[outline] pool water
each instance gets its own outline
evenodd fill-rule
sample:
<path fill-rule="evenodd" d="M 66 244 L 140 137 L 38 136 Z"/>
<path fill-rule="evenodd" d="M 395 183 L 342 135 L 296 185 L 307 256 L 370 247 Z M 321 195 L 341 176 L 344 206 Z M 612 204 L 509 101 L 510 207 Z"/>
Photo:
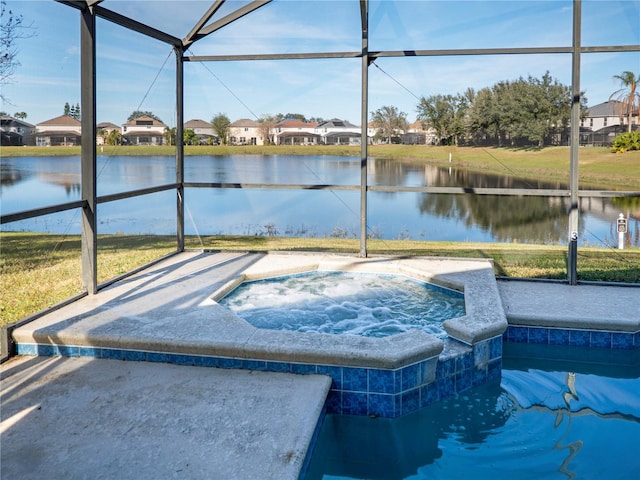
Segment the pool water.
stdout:
<path fill-rule="evenodd" d="M 581 361 L 568 360 L 566 347 L 554 360 L 517 357 L 520 349 L 508 347 L 505 352 L 502 381 L 481 386 L 407 416 L 392 419 L 331 415 L 326 416 L 305 480 L 370 479 L 535 479 L 638 479 L 640 460 L 640 362 L 628 350 L 622 364 L 584 361 L 591 353 L 575 347 L 571 355 L 583 356 Z M 516 357 L 508 357 L 509 351 L 516 352 Z"/>
<path fill-rule="evenodd" d="M 243 283 L 218 302 L 257 328 L 378 337 L 391 335 L 415 329 L 419 329 L 442 338 L 447 337 L 441 322 L 465 315 L 464 294 L 401 275 L 316 271 Z"/>

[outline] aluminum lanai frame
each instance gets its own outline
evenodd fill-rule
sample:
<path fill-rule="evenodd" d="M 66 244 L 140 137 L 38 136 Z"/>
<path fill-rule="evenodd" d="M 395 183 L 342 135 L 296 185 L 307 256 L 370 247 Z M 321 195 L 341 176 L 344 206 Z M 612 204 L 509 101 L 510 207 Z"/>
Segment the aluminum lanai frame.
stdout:
<path fill-rule="evenodd" d="M 177 251 L 184 250 L 184 187 L 213 186 L 208 184 L 185 184 L 183 176 L 184 150 L 181 141 L 176 144 L 176 183 L 98 198 L 96 194 L 96 147 L 94 139 L 96 126 L 95 34 L 96 16 L 171 45 L 176 53 L 176 82 L 177 138 L 181 138 L 184 120 L 183 104 L 184 92 L 184 61 L 276 60 L 330 58 L 362 58 L 361 126 L 363 139 L 367 139 L 368 103 L 368 68 L 375 59 L 387 57 L 478 55 L 545 54 L 572 54 L 572 93 L 571 126 L 579 126 L 580 104 L 580 59 L 583 52 L 640 52 L 640 45 L 582 47 L 581 42 L 581 0 L 573 0 L 573 38 L 571 46 L 549 47 L 390 51 L 369 51 L 368 19 L 369 13 L 369 0 L 360 0 L 362 51 L 286 54 L 209 56 L 185 56 L 186 49 L 195 42 L 268 4 L 272 0 L 253 0 L 225 17 L 208 23 L 226 0 L 215 0 L 186 36 L 181 39 L 103 7 L 103 0 L 55 0 L 81 11 L 81 68 L 82 148 L 81 152 L 82 174 L 82 201 L 4 216 L 3 223 L 54 212 L 81 207 L 83 211 L 82 234 L 82 262 L 83 282 L 89 294 L 97 293 L 97 257 L 96 204 L 169 189 L 177 189 Z M 578 199 L 582 196 L 640 196 L 640 192 L 580 192 L 578 182 L 578 128 L 571 129 L 569 190 L 534 192 L 524 189 L 472 189 L 471 194 L 485 194 L 569 196 L 571 204 L 568 232 L 568 283 L 577 284 L 577 264 Z M 468 189 L 427 187 L 422 188 L 402 187 L 368 187 L 367 182 L 367 141 L 361 141 L 360 216 L 360 256 L 367 256 L 367 191 L 419 191 L 435 193 L 470 193 Z M 291 188 L 309 188 L 298 185 Z M 318 186 L 326 189 L 335 186 Z"/>

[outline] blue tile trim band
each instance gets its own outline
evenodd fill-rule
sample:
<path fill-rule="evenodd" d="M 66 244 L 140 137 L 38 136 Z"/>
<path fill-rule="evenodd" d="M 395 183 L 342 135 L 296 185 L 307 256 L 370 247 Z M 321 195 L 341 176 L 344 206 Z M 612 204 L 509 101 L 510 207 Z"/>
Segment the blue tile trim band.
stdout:
<path fill-rule="evenodd" d="M 63 346 L 39 344 L 17 344 L 18 355 L 43 356 L 86 357 L 127 361 L 142 361 L 194 366 L 242 369 L 300 374 L 322 374 L 330 376 L 333 380 L 326 407 L 328 413 L 375 416 L 393 418 L 410 413 L 439 400 L 500 377 L 501 369 L 502 343 L 501 336 L 472 346 L 463 346 L 461 352 L 442 358 L 434 357 L 394 370 L 283 362 L 160 352 L 80 346 Z"/>
<path fill-rule="evenodd" d="M 553 345 L 576 346 L 593 348 L 616 349 L 625 350 L 640 349 L 640 332 L 616 332 L 597 330 L 568 329 L 543 327 L 515 326 L 509 325 L 503 336 L 503 340 L 508 342 L 547 345 Z"/>

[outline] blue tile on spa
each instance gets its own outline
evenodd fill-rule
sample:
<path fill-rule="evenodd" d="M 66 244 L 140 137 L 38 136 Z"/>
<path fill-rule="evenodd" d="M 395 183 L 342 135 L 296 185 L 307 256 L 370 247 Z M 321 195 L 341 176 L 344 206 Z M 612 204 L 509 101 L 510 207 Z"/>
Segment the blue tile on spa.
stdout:
<path fill-rule="evenodd" d="M 529 330 L 529 338 L 528 343 L 535 344 L 540 344 L 544 345 L 549 344 L 549 329 L 545 328 L 530 327 Z"/>
<path fill-rule="evenodd" d="M 424 386 L 420 388 L 420 407 L 422 408 L 432 404 L 439 400 L 438 393 L 438 387 L 436 382 L 429 384 Z"/>
<path fill-rule="evenodd" d="M 170 359 L 170 355 L 168 353 L 156 352 L 148 352 L 147 357 L 147 361 L 149 362 L 160 363 L 169 363 Z"/>
<path fill-rule="evenodd" d="M 488 365 L 486 365 L 481 367 L 477 367 L 473 369 L 472 377 L 471 382 L 472 380 L 472 386 L 478 386 L 487 383 L 488 373 Z"/>
<path fill-rule="evenodd" d="M 79 353 L 79 348 L 78 346 L 74 346 L 60 345 L 58 348 L 59 355 L 63 356 L 64 357 L 78 357 Z"/>
<path fill-rule="evenodd" d="M 491 360 L 502 357 L 503 349 L 503 340 L 501 336 L 499 336 L 488 340 L 489 350 L 489 359 Z"/>
<path fill-rule="evenodd" d="M 331 366 L 323 365 L 317 365 L 316 373 L 330 376 L 333 380 L 331 388 L 339 390 L 342 390 L 342 367 Z"/>
<path fill-rule="evenodd" d="M 435 372 L 437 364 L 437 359 L 435 360 L 430 359 L 430 360 L 423 361 L 418 364 L 419 367 L 418 372 L 418 386 L 421 386 L 427 383 L 432 383 L 435 379 Z"/>
<path fill-rule="evenodd" d="M 625 350 L 629 349 L 633 349 L 633 334 L 629 333 L 623 333 L 613 332 L 612 335 L 612 349 L 623 349 Z"/>
<path fill-rule="evenodd" d="M 405 391 L 414 388 L 418 386 L 418 382 L 419 364 L 413 364 L 400 369 L 401 379 L 401 391 Z"/>
<path fill-rule="evenodd" d="M 550 329 L 549 334 L 549 345 L 569 345 L 570 339 L 570 335 L 568 330 L 560 329 Z"/>
<path fill-rule="evenodd" d="M 46 345 L 42 344 L 38 344 L 37 347 L 37 354 L 41 356 L 58 356 L 59 354 L 57 345 L 52 345 L 48 344 Z"/>
<path fill-rule="evenodd" d="M 453 375 L 455 368 L 455 359 L 450 359 L 443 361 L 438 361 L 436 368 L 436 378 L 442 378 L 447 377 Z"/>
<path fill-rule="evenodd" d="M 352 392 L 342 391 L 342 413 L 345 415 L 367 415 L 367 393 Z"/>
<path fill-rule="evenodd" d="M 363 368 L 343 367 L 342 372 L 342 390 L 345 390 L 361 392 L 366 392 L 368 387 L 367 374 L 367 369 Z"/>
<path fill-rule="evenodd" d="M 589 347 L 590 343 L 590 332 L 581 330 L 571 330 L 569 333 L 569 345 L 574 346 Z"/>
<path fill-rule="evenodd" d="M 451 397 L 455 392 L 455 381 L 453 376 L 448 376 L 437 380 L 438 396 L 440 400 L 445 399 Z"/>
<path fill-rule="evenodd" d="M 291 364 L 284 362 L 273 362 L 267 361 L 266 364 L 266 371 L 272 372 L 289 373 L 291 368 Z"/>
<path fill-rule="evenodd" d="M 396 371 L 391 370 L 373 369 L 369 369 L 369 392 L 382 393 L 396 393 L 395 384 Z"/>
<path fill-rule="evenodd" d="M 330 390 L 330 391 L 325 402 L 325 406 L 328 413 L 338 414 L 342 414 L 342 392 L 335 390 Z"/>
<path fill-rule="evenodd" d="M 17 354 L 19 355 L 34 356 L 38 355 L 38 349 L 37 345 L 33 344 L 17 344 L 16 349 Z"/>
<path fill-rule="evenodd" d="M 217 367 L 218 365 L 218 359 L 217 357 L 207 356 L 193 356 L 194 366 L 207 367 Z"/>
<path fill-rule="evenodd" d="M 502 370 L 502 359 L 497 359 L 489 362 L 487 372 L 487 382 L 494 380 L 498 380 L 501 378 Z"/>
<path fill-rule="evenodd" d="M 244 369 L 256 371 L 265 371 L 266 369 L 266 361 L 258 360 L 243 360 L 242 363 L 242 368 Z"/>
<path fill-rule="evenodd" d="M 473 346 L 474 364 L 475 366 L 485 364 L 489 361 L 490 357 L 489 348 L 489 341 L 484 341 L 477 344 Z"/>
<path fill-rule="evenodd" d="M 459 356 L 455 360 L 455 371 L 458 372 L 466 370 L 472 367 L 474 363 L 473 353 L 469 352 Z"/>
<path fill-rule="evenodd" d="M 509 327 L 510 332 L 509 334 L 509 338 L 511 342 L 522 343 L 528 343 L 528 337 L 529 329 L 526 327 Z"/>
<path fill-rule="evenodd" d="M 226 358 L 221 358 L 219 359 L 218 364 L 220 368 L 233 369 L 240 369 L 242 366 L 242 361 L 241 359 L 233 358 L 228 358 L 224 357 Z"/>
<path fill-rule="evenodd" d="M 80 357 L 84 357 L 101 358 L 102 354 L 101 349 L 96 347 L 79 347 L 79 355 Z"/>
<path fill-rule="evenodd" d="M 377 394 L 368 394 L 368 415 L 386 418 L 393 418 L 397 416 L 395 410 L 395 395 Z"/>
<path fill-rule="evenodd" d="M 612 341 L 612 336 L 611 332 L 603 331 L 595 331 L 591 332 L 590 341 L 590 346 L 597 348 L 606 348 L 611 349 Z"/>
<path fill-rule="evenodd" d="M 456 372 L 455 377 L 455 387 L 457 393 L 462 392 L 468 389 L 472 386 L 473 374 L 474 372 L 471 370 L 466 370 L 464 371 Z"/>
<path fill-rule="evenodd" d="M 401 411 L 402 415 L 406 415 L 413 412 L 417 411 L 420 407 L 420 388 L 416 388 L 405 392 L 401 393 Z"/>
<path fill-rule="evenodd" d="M 106 359 L 122 360 L 124 358 L 123 351 L 119 349 L 103 348 L 102 350 L 102 354 L 101 358 Z"/>
<path fill-rule="evenodd" d="M 193 366 L 194 364 L 194 357 L 190 355 L 178 354 L 170 354 L 169 357 L 169 362 L 172 364 L 180 365 Z"/>
<path fill-rule="evenodd" d="M 301 364 L 293 363 L 290 367 L 291 373 L 298 374 L 315 374 L 317 370 L 317 366 L 314 364 Z"/>
<path fill-rule="evenodd" d="M 146 352 L 125 350 L 123 353 L 123 357 L 125 361 L 146 361 L 147 357 L 147 356 Z"/>

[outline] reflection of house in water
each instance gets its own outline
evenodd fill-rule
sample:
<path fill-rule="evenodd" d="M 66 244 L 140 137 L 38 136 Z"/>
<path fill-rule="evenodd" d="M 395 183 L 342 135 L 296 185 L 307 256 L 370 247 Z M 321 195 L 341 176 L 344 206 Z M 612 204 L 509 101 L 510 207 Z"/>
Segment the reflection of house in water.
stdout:
<path fill-rule="evenodd" d="M 35 176 L 40 180 L 47 183 L 64 187 L 67 195 L 74 194 L 73 196 L 77 197 L 81 195 L 81 178 L 80 174 L 69 173 L 47 172 L 38 171 Z"/>

